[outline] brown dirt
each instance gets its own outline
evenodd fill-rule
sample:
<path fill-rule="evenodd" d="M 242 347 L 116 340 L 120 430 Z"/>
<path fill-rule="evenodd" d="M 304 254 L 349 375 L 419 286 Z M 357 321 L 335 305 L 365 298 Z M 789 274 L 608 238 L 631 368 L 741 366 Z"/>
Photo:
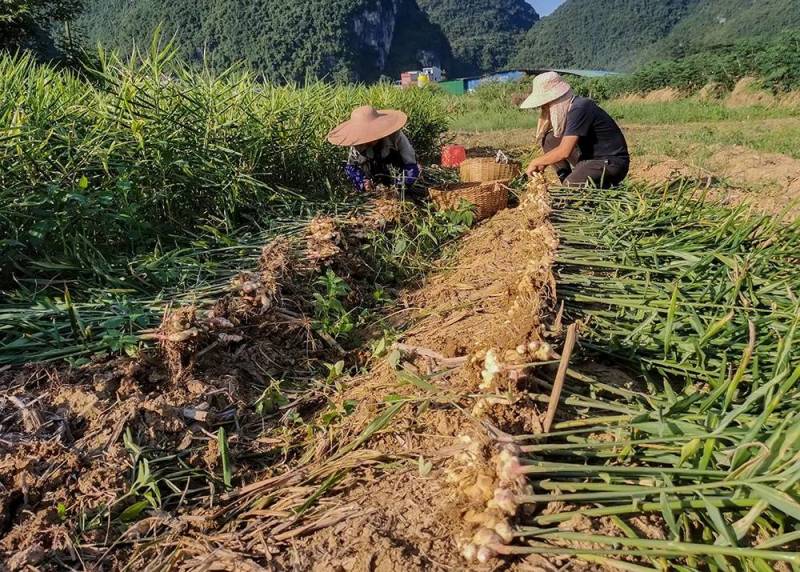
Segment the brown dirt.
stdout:
<path fill-rule="evenodd" d="M 542 405 L 533 396 L 548 389 L 529 364 L 553 359 L 560 334 L 547 320 L 556 289 L 551 269 L 557 243 L 544 186 L 537 183 L 523 195 L 519 207 L 502 211 L 470 232 L 427 282 L 407 292 L 386 321 L 405 333 L 378 358 L 362 350 L 340 355 L 341 348 L 315 336 L 289 268 L 307 282 L 326 266 L 352 279 L 360 272 L 355 261 L 364 229 L 347 229 L 327 219 L 316 219 L 299 246 L 320 254 L 304 269 L 291 256 L 293 245 L 268 245 L 261 268 L 238 278 L 232 292 L 206 316 L 190 308 L 175 310 L 160 328 L 161 352 L 144 360 L 121 359 L 72 370 L 40 366 L 0 372 L 0 551 L 9 569 L 83 567 L 92 569 L 259 570 L 594 570 L 599 568 L 561 557 L 467 562 L 461 555 L 478 544 L 477 536 L 510 523 L 515 517 L 492 504 L 495 490 L 526 491 L 524 481 L 506 481 L 496 465 L 497 445 L 489 435 L 542 432 Z M 164 473 L 158 457 L 180 455 L 165 468 L 188 467 L 193 474 L 174 478 L 180 491 L 163 510 L 146 509 L 137 521 L 121 526 L 119 515 L 137 499 L 124 497 L 143 465 L 131 452 L 137 445 L 151 454 L 151 471 Z M 221 488 L 222 465 L 216 430 L 226 426 L 237 489 L 209 494 L 209 483 Z M 636 168 L 659 180 L 692 174 L 679 164 L 660 160 Z M 611 521 L 576 518 L 561 527 L 621 535 Z M 320 377 L 321 364 L 342 359 L 362 373 L 340 379 Z M 367 223 L 377 229 L 402 216 L 395 201 L 386 200 Z M 657 518 L 641 519 L 631 524 L 649 538 L 662 538 L 664 526 Z M 292 381 L 273 396 L 277 379 Z M 542 508 L 550 512 L 579 508 L 550 505 Z M 266 413 L 256 414 L 253 406 L 259 399 Z M 559 420 L 575 413 L 562 408 Z"/>
<path fill-rule="evenodd" d="M 773 106 L 779 103 L 779 99 L 773 94 L 766 91 L 760 86 L 760 82 L 755 78 L 749 77 L 745 77 L 738 81 L 731 93 L 725 99 L 725 105 L 732 108 L 759 106 Z"/>
<path fill-rule="evenodd" d="M 789 218 L 796 218 L 800 213 L 800 160 L 780 154 L 770 153 L 759 153 L 740 146 L 731 146 L 717 152 L 708 161 L 714 171 L 727 173 L 732 180 L 740 181 L 747 185 L 761 185 L 764 191 L 757 193 L 748 193 L 732 189 L 729 200 L 753 205 L 759 211 L 774 214 L 780 214 L 786 210 Z"/>
<path fill-rule="evenodd" d="M 724 202 L 731 205 L 742 204 L 751 205 L 756 212 L 786 216 L 790 220 L 800 217 L 800 161 L 781 154 L 760 153 L 741 146 L 724 146 L 717 151 L 707 160 L 708 169 L 690 165 L 669 157 L 659 156 L 633 157 L 630 177 L 654 184 L 661 184 L 679 179 L 691 180 L 713 188 L 714 194 Z"/>
<path fill-rule="evenodd" d="M 709 163 L 713 169 L 725 173 L 733 179 L 751 185 L 762 183 L 767 179 L 775 183 L 782 188 L 788 188 L 797 182 L 800 177 L 800 160 L 780 154 L 755 152 L 743 146 L 728 146 L 718 151 L 710 158 Z"/>
<path fill-rule="evenodd" d="M 79 564 L 93 569 L 158 568 L 236 570 L 370 570 L 493 569 L 502 564 L 466 566 L 459 553 L 488 517 L 506 523 L 508 518 L 487 507 L 493 489 L 501 484 L 486 437 L 487 429 L 532 432 L 541 429 L 540 411 L 526 392 L 536 384 L 523 364 L 553 358 L 541 321 L 555 288 L 550 269 L 556 242 L 542 185 L 524 195 L 521 204 L 481 224 L 460 243 L 456 254 L 425 284 L 409 293 L 391 321 L 411 326 L 388 358 L 373 359 L 367 373 L 326 386 L 318 377 L 320 362 L 338 360 L 337 348 L 314 338 L 286 268 L 302 272 L 290 258 L 290 245 L 269 245 L 262 270 L 237 277 L 230 293 L 207 314 L 185 307 L 168 314 L 156 335 L 162 350 L 140 359 L 117 359 L 76 369 L 34 366 L 0 372 L 0 524 L 0 550 L 15 571 L 31 566 L 53 569 Z M 347 231 L 318 218 L 302 240 L 322 254 L 310 266 L 336 266 L 340 276 L 354 246 Z M 119 520 L 149 488 L 127 496 L 144 469 L 137 447 L 150 462 L 148 469 L 157 479 L 184 468 L 183 476 L 172 476 L 177 494 L 164 498 L 164 510 L 145 509 L 130 525 Z M 224 424 L 238 488 L 224 495 L 209 495 L 209 482 L 220 488 L 222 465 L 215 431 Z M 253 406 L 280 377 L 294 379 L 267 408 L 267 415 L 255 413 Z M 388 422 L 372 434 L 369 428 L 399 400 L 404 399 Z M 551 569 L 546 560 L 532 558 L 517 565 Z M 492 355 L 498 370 L 488 382 L 482 375 Z M 503 390 L 504 399 L 487 397 Z"/>
<path fill-rule="evenodd" d="M 800 91 L 794 91 L 786 93 L 779 96 L 779 102 L 781 106 L 787 108 L 792 109 L 796 109 L 800 108 Z"/>
<path fill-rule="evenodd" d="M 714 101 L 723 97 L 726 91 L 723 85 L 712 82 L 701 88 L 695 96 L 699 101 Z"/>
<path fill-rule="evenodd" d="M 733 90 L 729 92 L 726 87 L 715 83 L 708 84 L 693 94 L 683 92 L 673 88 L 665 88 L 644 93 L 632 93 L 620 97 L 616 100 L 623 103 L 667 103 L 689 98 L 693 98 L 700 101 L 721 102 L 729 108 L 741 108 L 758 106 L 767 107 L 773 107 L 796 108 L 800 99 L 800 94 L 793 92 L 781 94 L 775 94 L 764 89 L 756 78 L 746 77 L 738 81 Z"/>
<path fill-rule="evenodd" d="M 151 338 L 159 342 L 159 350 L 131 358 L 102 361 L 75 369 L 63 365 L 0 368 L 0 555 L 30 554 L 13 562 L 17 570 L 39 558 L 51 568 L 77 562 L 100 569 L 113 568 L 132 558 L 127 537 L 121 545 L 110 545 L 120 534 L 146 536 L 159 530 L 184 530 L 204 522 L 218 495 L 209 496 L 208 484 L 220 488 L 221 466 L 215 431 L 221 426 L 229 428 L 228 442 L 238 482 L 249 482 L 279 472 L 306 436 L 303 419 L 313 416 L 325 401 L 326 388 L 310 391 L 324 363 L 339 360 L 339 346 L 311 332 L 308 285 L 324 265 L 334 266 L 358 293 L 364 263 L 349 254 L 369 236 L 397 218 L 403 210 L 396 199 L 380 198 L 362 221 L 345 221 L 346 233 L 320 218 L 309 228 L 307 244 L 301 237 L 299 249 L 320 247 L 321 256 L 297 258 L 298 245 L 279 240 L 265 247 L 259 269 L 239 275 L 230 286 L 230 291 L 209 311 L 201 312 L 192 307 L 174 308 Z M 170 476 L 179 492 L 163 499 L 165 512 L 147 509 L 151 517 L 128 529 L 119 522 L 122 513 L 149 490 L 146 480 L 135 495 L 129 494 L 137 477 L 147 474 L 135 451 L 138 447 L 150 461 L 149 471 L 156 479 Z M 283 380 L 283 387 L 261 414 L 253 406 L 277 380 Z M 161 480 L 162 495 L 171 493 Z"/>
<path fill-rule="evenodd" d="M 642 102 L 655 103 L 666 103 L 676 101 L 685 97 L 680 91 L 673 88 L 668 87 L 641 94 L 628 94 L 619 98 L 618 101 L 625 103 L 638 103 Z"/>
<path fill-rule="evenodd" d="M 716 179 L 707 172 L 703 172 L 700 168 L 687 165 L 675 159 L 665 156 L 647 155 L 649 156 L 633 156 L 631 163 L 631 177 L 654 184 L 659 184 L 677 179 L 697 180 L 706 183 L 713 183 Z"/>
<path fill-rule="evenodd" d="M 392 394 L 426 395 L 401 381 L 409 374 L 418 379 L 438 370 L 442 374 L 431 381 L 436 388 L 431 404 L 409 407 L 396 417 L 389 431 L 370 443 L 370 448 L 390 457 L 408 459 L 394 470 L 383 471 L 378 479 L 366 472 L 359 477 L 359 486 L 345 489 L 338 501 L 342 506 L 360 506 L 361 515 L 292 542 L 292 548 L 278 561 L 296 569 L 331 570 L 432 570 L 468 568 L 458 554 L 461 546 L 477 529 L 475 524 L 464 523 L 467 510 L 477 515 L 486 510 L 485 501 L 478 501 L 463 489 L 484 478 L 492 489 L 497 478 L 482 446 L 481 417 L 502 430 L 532 430 L 525 420 L 538 419 L 538 411 L 523 399 L 476 410 L 481 400 L 481 370 L 487 349 L 503 355 L 510 351 L 514 360 L 523 361 L 514 348 L 541 339 L 541 316 L 554 289 L 550 269 L 555 242 L 553 230 L 546 221 L 548 208 L 540 195 L 530 195 L 519 208 L 503 211 L 473 231 L 460 245 L 451 265 L 406 297 L 408 306 L 416 309 L 416 323 L 402 338 L 399 373 L 383 362 L 346 392 L 345 398 L 379 404 Z M 450 370 L 445 360 L 463 357 L 466 365 Z M 425 359 L 414 352 L 440 354 L 439 358 Z M 371 420 L 372 415 L 353 423 L 360 427 Z M 512 384 L 523 383 L 521 375 Z M 504 378 L 503 386 L 513 382 Z"/>

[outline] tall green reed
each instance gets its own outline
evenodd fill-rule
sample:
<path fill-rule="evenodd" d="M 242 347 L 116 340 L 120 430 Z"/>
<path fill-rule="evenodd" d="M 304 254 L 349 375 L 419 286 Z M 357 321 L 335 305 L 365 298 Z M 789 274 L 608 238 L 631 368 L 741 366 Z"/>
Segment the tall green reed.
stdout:
<path fill-rule="evenodd" d="M 27 56 L 0 55 L 0 353 L 4 362 L 71 357 L 99 351 L 132 349 L 140 344 L 136 333 L 155 324 L 169 301 L 192 303 L 223 292 L 232 276 L 255 265 L 262 245 L 279 234 L 293 234 L 318 213 L 350 215 L 364 202 L 345 189 L 341 169 L 347 151 L 326 143 L 325 134 L 359 105 L 398 108 L 409 114 L 408 132 L 422 158 L 434 156 L 448 123 L 442 101 L 429 90 L 401 90 L 387 84 L 338 86 L 312 82 L 305 86 L 269 84 L 247 70 L 235 68 L 216 74 L 180 62 L 170 44 L 160 48 L 157 36 L 150 47 L 126 60 L 100 50 L 91 67 L 75 72 L 39 64 Z"/>
<path fill-rule="evenodd" d="M 317 82 L 304 87 L 271 85 L 246 70 L 234 68 L 219 74 L 191 68 L 177 59 L 171 46 L 162 49 L 155 46 L 127 61 L 100 51 L 96 66 L 80 75 L 37 64 L 28 57 L 3 56 L 0 60 L 0 260 L 5 277 L 26 274 L 33 262 L 56 265 L 64 261 L 79 262 L 80 254 L 134 254 L 152 249 L 156 244 L 181 244 L 184 235 L 209 222 L 228 232 L 274 206 L 299 197 L 327 195 L 339 182 L 343 151 L 326 143 L 324 134 L 359 104 L 403 109 L 410 115 L 409 134 L 422 155 L 432 155 L 447 124 L 445 113 L 434 94 L 424 90 L 400 90 L 388 85 L 366 86 L 333 86 Z"/>

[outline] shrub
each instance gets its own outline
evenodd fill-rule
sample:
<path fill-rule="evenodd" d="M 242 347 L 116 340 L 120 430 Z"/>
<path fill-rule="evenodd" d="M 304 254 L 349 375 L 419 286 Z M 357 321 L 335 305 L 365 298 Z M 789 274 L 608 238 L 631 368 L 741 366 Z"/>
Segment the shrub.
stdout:
<path fill-rule="evenodd" d="M 0 56 L 0 265 L 19 264 L 23 258 L 80 260 L 82 246 L 103 253 L 134 254 L 164 243 L 180 244 L 186 237 L 210 221 L 231 230 L 250 216 L 291 197 L 320 195 L 337 184 L 346 151 L 327 144 L 324 134 L 359 104 L 402 109 L 410 115 L 408 132 L 422 156 L 432 156 L 447 125 L 445 109 L 433 92 L 425 90 L 400 90 L 386 84 L 371 86 L 333 86 L 316 82 L 302 87 L 265 84 L 249 72 L 234 68 L 219 74 L 194 69 L 176 59 L 171 47 L 125 61 L 101 52 L 97 67 L 80 75 L 38 64 L 29 57 Z"/>
<path fill-rule="evenodd" d="M 714 83 L 730 89 L 743 77 L 752 76 L 761 80 L 764 87 L 776 92 L 800 89 L 800 32 L 790 31 L 769 39 L 745 40 L 732 45 L 719 46 L 678 59 L 652 62 L 629 75 L 577 80 L 572 84 L 580 93 L 600 100 L 612 98 L 627 93 L 644 93 L 669 87 L 689 92 L 698 90 L 708 84 Z"/>

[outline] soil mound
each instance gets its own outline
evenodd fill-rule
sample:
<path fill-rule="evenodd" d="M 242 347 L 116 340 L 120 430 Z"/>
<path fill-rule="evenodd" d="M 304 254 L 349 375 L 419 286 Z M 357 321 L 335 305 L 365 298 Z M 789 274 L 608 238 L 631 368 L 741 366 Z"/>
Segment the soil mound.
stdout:
<path fill-rule="evenodd" d="M 630 177 L 656 185 L 671 181 L 682 180 L 691 181 L 713 189 L 714 194 L 727 204 L 749 204 L 758 212 L 785 216 L 789 219 L 800 217 L 800 161 L 781 154 L 756 152 L 743 146 L 722 146 L 706 161 L 707 169 L 685 164 L 679 160 L 663 156 L 633 156 Z"/>
<path fill-rule="evenodd" d="M 344 399 L 370 402 L 376 407 L 397 395 L 413 395 L 415 400 L 396 415 L 388 429 L 368 443 L 373 454 L 404 461 L 387 470 L 368 469 L 351 474 L 360 484 L 343 490 L 335 501 L 341 506 L 359 507 L 359 515 L 291 542 L 291 547 L 280 559 L 281 565 L 318 570 L 414 570 L 469 569 L 459 553 L 480 527 L 478 516 L 486 510 L 486 500 L 475 490 L 481 482 L 486 489 L 496 479 L 485 440 L 487 426 L 504 431 L 542 431 L 538 407 L 519 392 L 525 381 L 521 363 L 534 360 L 527 348 L 549 347 L 543 340 L 542 317 L 555 293 L 551 267 L 557 242 L 547 219 L 549 211 L 542 188 L 529 191 L 518 208 L 503 211 L 467 235 L 446 267 L 406 299 L 414 323 L 385 359 L 345 391 Z M 503 389 L 518 398 L 495 399 L 482 397 L 501 388 L 485 384 L 487 353 L 500 356 L 501 369 L 520 373 L 505 378 Z M 364 427 L 370 420 L 369 416 L 354 425 Z"/>
<path fill-rule="evenodd" d="M 300 269 L 289 244 L 267 245 L 260 270 L 239 276 L 231 294 L 206 315 L 185 307 L 169 314 L 157 334 L 163 351 L 147 360 L 122 359 L 73 370 L 34 366 L 1 373 L 0 417 L 3 433 L 0 464 L 0 550 L 17 571 L 32 565 L 51 570 L 79 562 L 96 569 L 153 569 L 278 570 L 428 570 L 462 566 L 461 552 L 487 521 L 507 527 L 508 516 L 490 514 L 486 494 L 498 480 L 486 431 L 537 431 L 542 428 L 537 405 L 525 396 L 527 365 L 554 357 L 540 322 L 555 291 L 551 268 L 556 243 L 543 184 L 523 194 L 518 207 L 506 210 L 475 228 L 427 284 L 405 294 L 404 301 L 386 320 L 387 327 L 406 332 L 397 340 L 382 341 L 379 348 L 354 352 L 363 374 L 341 377 L 341 348 L 312 333 L 307 309 L 287 277 L 289 267 L 308 277 L 333 265 L 341 276 L 359 272 L 352 259 L 364 243 L 350 241 L 352 233 L 328 220 L 316 219 L 299 247 L 325 253 Z M 332 364 L 329 382 L 320 384 L 316 373 L 322 361 Z M 240 486 L 224 493 L 226 474 L 232 469 Z M 397 214 L 394 204 L 380 220 Z"/>
<path fill-rule="evenodd" d="M 676 101 L 681 99 L 685 96 L 679 90 L 669 87 L 664 88 L 644 93 L 632 93 L 624 95 L 615 100 L 621 103 L 667 103 Z"/>
<path fill-rule="evenodd" d="M 709 174 L 703 173 L 701 169 L 688 165 L 670 157 L 662 156 L 633 156 L 631 166 L 631 177 L 638 180 L 642 180 L 652 184 L 660 184 L 666 181 L 670 181 L 678 179 L 697 180 L 709 180 Z"/>
<path fill-rule="evenodd" d="M 770 106 L 775 105 L 778 101 L 775 95 L 763 89 L 761 82 L 755 78 L 751 77 L 746 77 L 739 80 L 732 91 L 725 100 L 726 106 L 732 108 L 759 106 Z"/>
<path fill-rule="evenodd" d="M 800 160 L 780 154 L 772 153 L 760 153 L 741 146 L 727 146 L 714 154 L 709 160 L 710 167 L 716 172 L 723 173 L 733 181 L 756 188 L 761 188 L 760 192 L 750 192 L 734 189 L 729 193 L 729 200 L 737 202 L 744 202 L 753 206 L 759 211 L 774 214 L 787 213 L 792 219 L 800 215 Z"/>

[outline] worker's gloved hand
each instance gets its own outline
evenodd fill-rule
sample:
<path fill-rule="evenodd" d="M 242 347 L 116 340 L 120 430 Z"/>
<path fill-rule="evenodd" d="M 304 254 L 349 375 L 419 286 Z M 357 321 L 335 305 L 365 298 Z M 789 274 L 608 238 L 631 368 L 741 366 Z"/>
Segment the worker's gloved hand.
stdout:
<path fill-rule="evenodd" d="M 346 176 L 357 191 L 364 191 L 366 178 L 362 170 L 356 165 L 345 164 L 344 168 Z"/>
<path fill-rule="evenodd" d="M 402 172 L 398 174 L 395 183 L 397 186 L 404 187 L 409 187 L 415 184 L 419 178 L 421 173 L 421 167 L 417 164 L 409 164 L 404 166 Z"/>
<path fill-rule="evenodd" d="M 533 160 L 529 165 L 527 169 L 526 168 L 526 173 L 528 176 L 532 176 L 537 173 L 542 173 L 546 169 L 546 165 L 540 164 L 537 160 Z"/>

